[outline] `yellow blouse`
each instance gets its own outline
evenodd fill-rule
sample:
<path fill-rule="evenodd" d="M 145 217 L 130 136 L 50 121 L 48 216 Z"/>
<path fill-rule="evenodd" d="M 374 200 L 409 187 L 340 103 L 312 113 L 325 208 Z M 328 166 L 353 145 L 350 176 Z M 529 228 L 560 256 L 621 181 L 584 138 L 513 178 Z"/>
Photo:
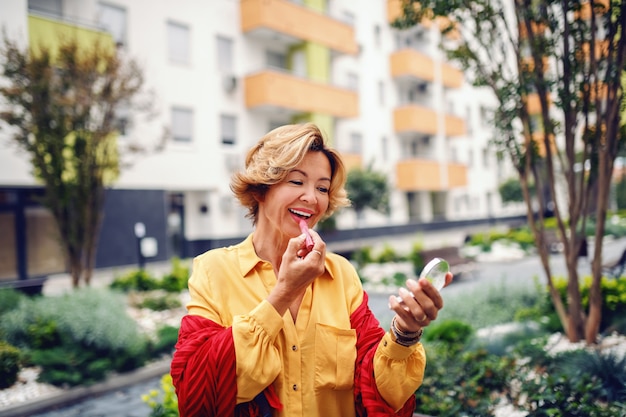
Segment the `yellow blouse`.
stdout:
<path fill-rule="evenodd" d="M 189 314 L 202 316 L 232 329 L 236 356 L 237 388 L 237 403 L 250 401 L 266 387 L 273 383 L 284 409 L 276 415 L 294 417 L 336 416 L 349 417 L 355 416 L 353 393 L 354 372 L 356 356 L 356 331 L 350 327 L 350 315 L 363 301 L 363 290 L 356 271 L 346 258 L 327 252 L 325 264 L 326 271 L 307 288 L 295 324 L 288 310 L 282 318 L 266 299 L 277 280 L 271 264 L 260 259 L 254 251 L 251 233 L 242 243 L 230 247 L 211 250 L 195 258 L 189 285 L 191 299 L 187 306 Z M 425 353 L 421 343 L 407 348 L 396 343 L 388 330 L 379 344 L 374 359 L 376 384 L 381 395 L 397 411 L 422 383 L 425 365 Z"/>

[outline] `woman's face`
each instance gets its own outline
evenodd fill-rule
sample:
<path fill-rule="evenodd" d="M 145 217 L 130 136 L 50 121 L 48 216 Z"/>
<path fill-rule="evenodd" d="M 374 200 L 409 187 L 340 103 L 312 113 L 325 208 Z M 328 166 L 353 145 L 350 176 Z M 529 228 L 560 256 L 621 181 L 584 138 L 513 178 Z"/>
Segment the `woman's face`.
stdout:
<path fill-rule="evenodd" d="M 312 228 L 325 213 L 329 205 L 329 192 L 331 181 L 331 168 L 329 160 L 323 152 L 308 152 L 301 164 L 289 173 L 283 182 L 271 186 L 263 199 L 259 204 L 259 214 L 257 227 L 265 229 L 266 234 L 271 229 L 290 238 L 301 234 L 299 223 L 301 219 L 305 220 L 308 227 Z"/>

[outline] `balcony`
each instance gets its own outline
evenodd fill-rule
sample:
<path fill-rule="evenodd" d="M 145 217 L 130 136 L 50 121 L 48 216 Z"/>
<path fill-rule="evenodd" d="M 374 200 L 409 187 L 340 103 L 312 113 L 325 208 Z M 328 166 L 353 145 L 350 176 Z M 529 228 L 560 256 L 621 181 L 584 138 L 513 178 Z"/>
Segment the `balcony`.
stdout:
<path fill-rule="evenodd" d="M 390 57 L 390 62 L 391 74 L 393 78 L 401 78 L 408 77 L 430 82 L 434 81 L 435 70 L 433 60 L 428 56 L 413 49 L 404 49 L 393 53 Z"/>
<path fill-rule="evenodd" d="M 467 166 L 457 163 L 443 164 L 436 161 L 420 159 L 408 159 L 400 161 L 396 164 L 396 188 L 402 191 L 446 191 L 452 188 L 462 187 L 467 185 Z"/>
<path fill-rule="evenodd" d="M 442 63 L 442 82 L 445 88 L 459 88 L 462 86 L 464 78 L 462 71 L 456 68 L 451 65 L 446 63 Z"/>
<path fill-rule="evenodd" d="M 243 33 L 270 39 L 282 38 L 291 43 L 306 41 L 320 44 L 338 52 L 353 55 L 357 54 L 359 49 L 356 40 L 354 27 L 309 8 L 297 4 L 287 0 L 240 0 L 241 28 Z"/>
<path fill-rule="evenodd" d="M 57 49 L 62 39 L 76 39 L 79 45 L 88 48 L 93 48 L 95 44 L 102 50 L 112 53 L 115 53 L 115 42 L 109 33 L 92 26 L 84 25 L 47 16 L 42 16 L 32 13 L 28 15 L 28 26 L 29 44 L 32 52 L 38 52 L 40 45 L 49 48 L 53 51 Z"/>
<path fill-rule="evenodd" d="M 427 135 L 436 135 L 438 131 L 437 124 L 437 114 L 434 110 L 424 107 L 416 105 L 408 105 L 394 109 L 394 130 L 398 133 L 419 133 Z"/>
<path fill-rule="evenodd" d="M 265 70 L 258 73 L 247 76 L 244 80 L 246 107 L 252 109 L 275 111 L 280 111 L 294 114 L 311 112 L 325 114 L 340 118 L 348 118 L 355 117 L 359 114 L 358 99 L 357 93 L 351 90 L 340 88 L 327 84 L 317 82 L 270 70 Z"/>
<path fill-rule="evenodd" d="M 540 97 L 538 93 L 531 93 L 526 97 L 527 105 L 527 110 L 530 115 L 534 115 L 541 114 L 541 104 Z M 550 96 L 548 94 L 547 98 L 547 102 L 548 106 L 551 106 L 552 101 Z"/>
<path fill-rule="evenodd" d="M 451 115 L 444 115 L 445 134 L 448 137 L 462 136 L 466 134 L 466 129 L 465 120 L 457 116 Z"/>
<path fill-rule="evenodd" d="M 438 132 L 438 115 L 436 111 L 422 106 L 414 105 L 408 105 L 394 109 L 394 130 L 398 133 L 417 133 L 425 135 L 436 135 Z M 449 137 L 465 135 L 466 131 L 465 121 L 459 117 L 451 115 L 444 115 L 444 128 L 445 135 Z"/>

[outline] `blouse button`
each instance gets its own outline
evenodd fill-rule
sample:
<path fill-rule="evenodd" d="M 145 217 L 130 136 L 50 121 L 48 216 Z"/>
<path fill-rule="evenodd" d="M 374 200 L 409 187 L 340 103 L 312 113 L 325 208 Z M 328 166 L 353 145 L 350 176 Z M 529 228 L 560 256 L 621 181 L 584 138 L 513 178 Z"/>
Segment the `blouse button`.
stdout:
<path fill-rule="evenodd" d="M 294 384 L 292 388 L 293 388 L 294 391 L 297 391 L 298 387 L 297 388 L 297 384 Z"/>
<path fill-rule="evenodd" d="M 295 345 L 293 345 L 292 348 L 293 351 L 296 351 L 297 350 L 297 346 Z"/>
<path fill-rule="evenodd" d="M 383 344 L 386 348 L 387 345 L 387 341 L 385 340 Z"/>

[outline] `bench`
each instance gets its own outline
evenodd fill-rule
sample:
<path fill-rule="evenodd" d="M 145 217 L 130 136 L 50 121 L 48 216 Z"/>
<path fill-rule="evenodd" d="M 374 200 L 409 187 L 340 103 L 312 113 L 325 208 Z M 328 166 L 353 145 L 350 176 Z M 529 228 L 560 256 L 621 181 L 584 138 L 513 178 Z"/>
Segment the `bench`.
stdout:
<path fill-rule="evenodd" d="M 447 261 L 450 267 L 450 270 L 456 277 L 464 273 L 472 272 L 475 268 L 475 264 L 471 259 L 464 257 L 460 254 L 460 248 L 456 246 L 445 246 L 440 248 L 425 249 L 421 250 L 420 254 L 425 264 L 435 257 L 443 259 Z"/>
<path fill-rule="evenodd" d="M 617 278 L 621 277 L 624 270 L 626 266 L 626 248 L 618 259 L 608 262 L 602 266 L 602 273 L 612 278 Z"/>

